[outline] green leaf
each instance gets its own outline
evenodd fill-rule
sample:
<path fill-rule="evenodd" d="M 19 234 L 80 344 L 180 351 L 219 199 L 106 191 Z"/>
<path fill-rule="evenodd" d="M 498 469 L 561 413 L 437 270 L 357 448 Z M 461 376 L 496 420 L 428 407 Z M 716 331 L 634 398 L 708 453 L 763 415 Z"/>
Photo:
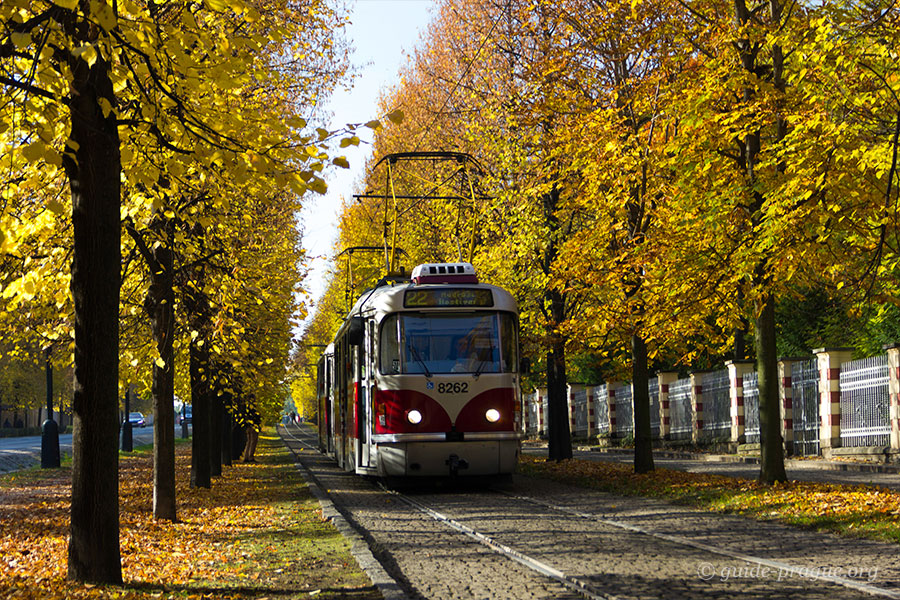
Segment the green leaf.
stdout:
<path fill-rule="evenodd" d="M 53 0 L 53 4 L 62 8 L 70 10 L 74 10 L 78 4 L 78 0 Z"/>
<path fill-rule="evenodd" d="M 387 118 L 394 124 L 399 124 L 403 121 L 405 116 L 402 110 L 399 109 L 387 114 Z"/>
<path fill-rule="evenodd" d="M 31 44 L 31 35 L 28 33 L 13 32 L 10 36 L 11 40 L 16 47 L 21 49 L 25 48 Z"/>
<path fill-rule="evenodd" d="M 39 162 L 44 158 L 46 150 L 45 145 L 40 141 L 36 141 L 22 148 L 22 155 L 31 163 Z"/>
<path fill-rule="evenodd" d="M 351 166 L 348 161 L 345 157 L 341 156 L 342 157 L 337 157 L 332 160 L 332 163 L 337 166 L 346 169 L 347 169 Z"/>

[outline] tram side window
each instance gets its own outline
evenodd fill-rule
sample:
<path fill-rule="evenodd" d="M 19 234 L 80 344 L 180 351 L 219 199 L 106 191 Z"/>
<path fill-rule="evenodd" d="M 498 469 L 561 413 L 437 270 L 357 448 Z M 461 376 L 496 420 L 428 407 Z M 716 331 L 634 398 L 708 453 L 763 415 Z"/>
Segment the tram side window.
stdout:
<path fill-rule="evenodd" d="M 367 377 L 367 365 L 366 346 L 365 339 L 360 345 L 356 347 L 356 351 L 359 368 L 359 374 L 360 380 L 365 380 Z"/>
<path fill-rule="evenodd" d="M 399 322 L 399 316 L 395 314 L 386 318 L 382 325 L 380 339 L 380 368 L 382 373 L 387 374 L 397 374 L 401 372 L 400 359 L 400 345 Z"/>
<path fill-rule="evenodd" d="M 507 313 L 500 313 L 500 337 L 502 348 L 502 372 L 512 372 L 516 371 L 518 367 L 517 345 L 517 327 L 515 315 Z"/>

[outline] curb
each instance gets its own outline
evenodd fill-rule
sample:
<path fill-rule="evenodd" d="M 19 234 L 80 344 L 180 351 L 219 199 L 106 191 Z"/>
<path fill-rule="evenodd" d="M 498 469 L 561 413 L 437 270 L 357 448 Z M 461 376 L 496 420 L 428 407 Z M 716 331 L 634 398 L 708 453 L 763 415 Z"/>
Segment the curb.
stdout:
<path fill-rule="evenodd" d="M 410 600 L 396 580 L 390 576 L 381 564 L 375 557 L 364 537 L 351 525 L 337 508 L 328 495 L 321 487 L 315 476 L 290 448 L 282 437 L 283 443 L 294 456 L 296 464 L 312 493 L 319 502 L 324 517 L 332 522 L 345 539 L 350 543 L 350 550 L 360 567 L 370 578 L 373 584 L 385 600 Z"/>

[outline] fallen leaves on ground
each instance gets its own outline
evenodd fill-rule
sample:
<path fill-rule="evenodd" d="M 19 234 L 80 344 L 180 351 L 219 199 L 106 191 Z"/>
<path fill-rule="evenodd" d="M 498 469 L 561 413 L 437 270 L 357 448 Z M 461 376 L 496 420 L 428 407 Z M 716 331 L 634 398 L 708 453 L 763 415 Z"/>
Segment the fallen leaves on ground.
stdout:
<path fill-rule="evenodd" d="M 124 600 L 154 598 L 224 598 L 295 597 L 312 593 L 329 598 L 378 598 L 365 575 L 357 569 L 343 538 L 322 516 L 287 451 L 277 438 L 262 436 L 257 455 L 259 463 L 223 467 L 223 476 L 214 478 L 212 489 L 189 488 L 190 444 L 176 445 L 178 522 L 158 521 L 152 515 L 153 463 L 151 452 L 120 456 L 120 548 L 124 586 L 93 586 L 66 581 L 71 469 L 33 470 L 0 477 L 0 598 L 115 598 Z"/>
<path fill-rule="evenodd" d="M 760 519 L 771 520 L 870 538 L 900 543 L 900 492 L 874 486 L 803 482 L 795 481 L 768 486 L 754 481 L 720 475 L 683 472 L 660 468 L 646 474 L 635 474 L 631 466 L 608 462 L 573 459 L 556 462 L 523 455 L 519 470 L 526 474 L 535 475 L 624 495 L 638 495 L 662 498 L 710 510 L 740 514 Z"/>

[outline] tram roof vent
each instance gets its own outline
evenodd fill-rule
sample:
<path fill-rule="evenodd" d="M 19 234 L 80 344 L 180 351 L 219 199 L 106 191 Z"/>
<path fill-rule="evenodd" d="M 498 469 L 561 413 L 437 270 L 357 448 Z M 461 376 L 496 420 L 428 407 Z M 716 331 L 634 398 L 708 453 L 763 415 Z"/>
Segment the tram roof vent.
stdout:
<path fill-rule="evenodd" d="M 474 267 L 469 263 L 425 263 L 415 267 L 412 272 L 412 279 L 415 284 L 444 283 L 450 284 L 455 283 L 478 283 L 477 275 Z"/>

